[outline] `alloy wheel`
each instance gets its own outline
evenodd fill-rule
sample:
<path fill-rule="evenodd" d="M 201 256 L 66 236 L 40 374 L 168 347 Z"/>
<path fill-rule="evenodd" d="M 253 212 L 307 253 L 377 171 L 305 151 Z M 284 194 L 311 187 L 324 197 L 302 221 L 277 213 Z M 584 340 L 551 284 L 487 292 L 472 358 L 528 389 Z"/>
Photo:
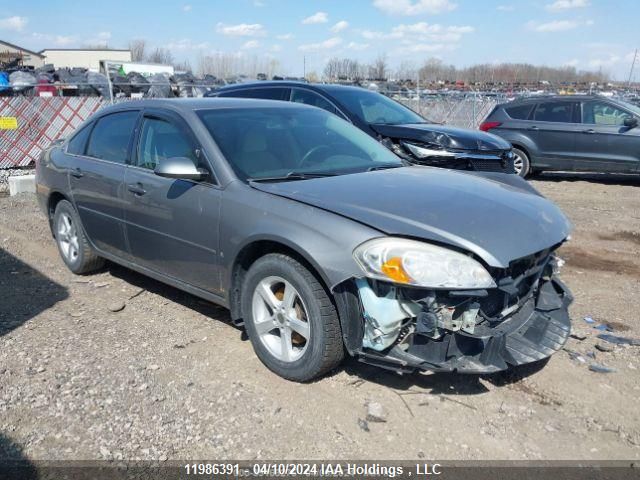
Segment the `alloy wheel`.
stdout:
<path fill-rule="evenodd" d="M 308 311 L 299 293 L 291 283 L 279 276 L 270 276 L 260 281 L 255 289 L 252 300 L 252 317 L 255 328 L 260 340 L 272 355 L 279 360 L 285 362 L 293 362 L 299 359 L 305 352 L 309 343 L 311 332 Z"/>
<path fill-rule="evenodd" d="M 62 254 L 66 260 L 72 263 L 75 262 L 79 254 L 79 245 L 77 228 L 71 216 L 65 212 L 59 215 L 56 238 Z"/>
<path fill-rule="evenodd" d="M 524 161 L 522 157 L 518 154 L 515 154 L 514 159 L 514 168 L 515 172 L 517 175 L 521 175 L 521 173 L 524 167 Z"/>

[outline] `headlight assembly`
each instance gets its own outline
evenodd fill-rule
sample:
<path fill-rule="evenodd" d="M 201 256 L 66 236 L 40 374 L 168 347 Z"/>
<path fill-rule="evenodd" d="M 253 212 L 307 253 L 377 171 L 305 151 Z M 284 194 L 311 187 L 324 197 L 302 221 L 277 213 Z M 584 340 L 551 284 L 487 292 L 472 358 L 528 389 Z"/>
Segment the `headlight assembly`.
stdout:
<path fill-rule="evenodd" d="M 438 149 L 434 147 L 426 146 L 421 146 L 407 142 L 403 142 L 403 145 L 414 155 L 418 158 L 443 157 L 452 158 L 456 156 L 456 153 L 452 152 L 442 149 Z"/>
<path fill-rule="evenodd" d="M 406 239 L 389 237 L 374 239 L 366 242 L 356 248 L 353 253 L 357 262 L 368 277 L 403 284 L 432 288 L 473 289 L 480 289 L 496 287 L 492 277 L 480 263 L 470 257 L 449 249 L 417 241 Z"/>

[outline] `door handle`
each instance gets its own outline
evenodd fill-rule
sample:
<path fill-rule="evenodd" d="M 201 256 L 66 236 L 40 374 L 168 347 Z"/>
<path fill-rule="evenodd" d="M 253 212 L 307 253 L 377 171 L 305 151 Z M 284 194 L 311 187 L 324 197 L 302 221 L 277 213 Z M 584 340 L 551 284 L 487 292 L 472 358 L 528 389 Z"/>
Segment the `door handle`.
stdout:
<path fill-rule="evenodd" d="M 594 134 L 597 132 L 593 129 L 586 129 L 588 130 L 583 130 L 582 133 L 589 134 Z"/>
<path fill-rule="evenodd" d="M 71 175 L 76 178 L 80 178 L 84 175 L 81 169 L 80 168 L 76 168 L 71 171 Z"/>
<path fill-rule="evenodd" d="M 537 131 L 539 130 L 539 127 L 535 126 L 532 126 L 528 128 L 528 130 Z"/>
<path fill-rule="evenodd" d="M 141 183 L 137 183 L 133 184 L 128 184 L 127 186 L 128 190 L 134 194 L 134 195 L 139 196 L 144 195 L 146 192 Z"/>

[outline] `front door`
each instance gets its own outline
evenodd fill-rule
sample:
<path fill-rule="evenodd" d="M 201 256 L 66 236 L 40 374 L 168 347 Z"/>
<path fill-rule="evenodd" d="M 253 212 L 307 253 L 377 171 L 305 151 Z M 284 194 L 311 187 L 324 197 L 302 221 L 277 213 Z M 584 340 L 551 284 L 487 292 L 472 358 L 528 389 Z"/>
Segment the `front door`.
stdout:
<path fill-rule="evenodd" d="M 72 198 L 88 237 L 98 250 L 122 257 L 127 255 L 123 221 L 123 204 L 124 200 L 123 185 L 126 166 L 134 131 L 140 111 L 124 111 L 103 116 L 85 129 L 90 131 L 80 131 L 67 147 L 70 160 L 69 180 Z M 79 142 L 85 133 L 89 136 L 87 142 Z"/>
<path fill-rule="evenodd" d="M 201 182 L 160 177 L 154 174 L 154 167 L 165 159 L 176 157 L 188 157 L 199 167 L 211 169 L 199 148 L 192 132 L 180 117 L 168 113 L 146 112 L 143 117 L 131 165 L 126 169 L 124 181 L 127 204 L 125 211 L 126 232 L 133 261 L 142 266 L 211 292 L 219 292 L 220 287 L 218 253 L 218 227 L 221 193 L 212 179 Z"/>
<path fill-rule="evenodd" d="M 636 171 L 640 162 L 640 128 L 629 128 L 624 126 L 625 118 L 634 117 L 631 113 L 609 102 L 597 100 L 584 102 L 582 106 L 582 128 L 577 140 L 576 148 L 577 152 L 577 169 L 590 171 L 631 173 Z"/>
<path fill-rule="evenodd" d="M 536 166 L 546 169 L 561 170 L 569 170 L 573 169 L 575 161 L 576 136 L 582 127 L 577 118 L 577 110 L 579 103 L 575 101 L 551 101 L 538 104 L 533 114 L 533 118 L 528 127 L 537 146 L 538 152 Z"/>

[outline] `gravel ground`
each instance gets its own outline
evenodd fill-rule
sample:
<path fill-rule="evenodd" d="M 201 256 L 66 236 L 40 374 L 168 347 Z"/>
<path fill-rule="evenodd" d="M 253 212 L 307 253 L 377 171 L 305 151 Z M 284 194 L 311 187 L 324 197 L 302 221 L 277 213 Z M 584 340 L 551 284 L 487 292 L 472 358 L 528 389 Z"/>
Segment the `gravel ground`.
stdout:
<path fill-rule="evenodd" d="M 575 337 L 543 369 L 527 377 L 505 374 L 485 377 L 442 374 L 397 375 L 349 360 L 331 375 L 305 386 L 288 382 L 269 372 L 256 358 L 243 332 L 230 325 L 228 311 L 112 264 L 93 276 L 77 277 L 66 270 L 32 195 L 0 199 L 0 285 L 3 297 L 0 306 L 0 457 L 23 455 L 30 459 L 263 459 L 267 458 L 308 459 L 336 458 L 349 459 L 640 459 L 640 419 L 636 402 L 640 394 L 640 346 L 613 346 L 595 338 L 599 332 L 582 319 L 586 316 L 610 325 L 618 335 L 640 338 L 640 182 L 639 178 L 547 175 L 533 180 L 534 186 L 561 205 L 576 227 L 572 241 L 561 250 L 568 262 L 562 275 L 577 297 L 572 309 Z M 593 361 L 615 369 L 614 373 L 595 373 L 588 368 Z"/>

